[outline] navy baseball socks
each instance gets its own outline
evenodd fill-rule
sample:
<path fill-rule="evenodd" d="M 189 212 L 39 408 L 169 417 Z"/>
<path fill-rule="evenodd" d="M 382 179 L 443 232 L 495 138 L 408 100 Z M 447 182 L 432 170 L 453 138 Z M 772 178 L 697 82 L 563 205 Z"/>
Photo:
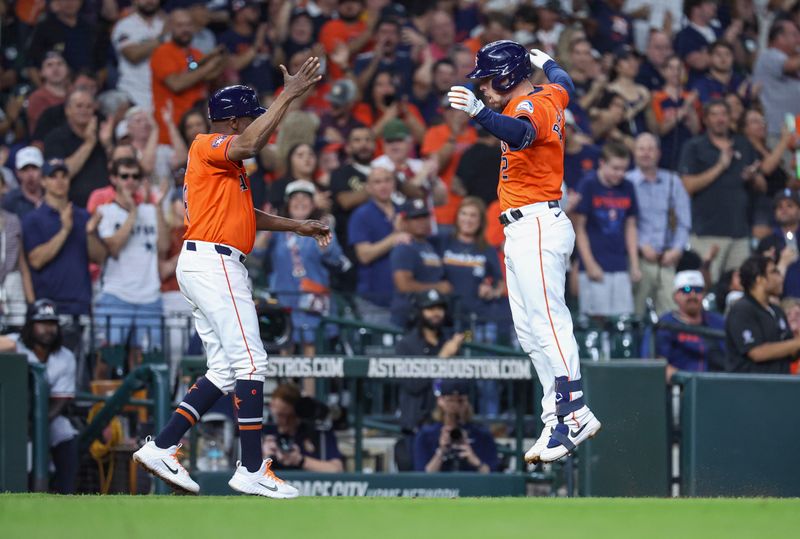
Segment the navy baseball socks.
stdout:
<path fill-rule="evenodd" d="M 204 413 L 210 409 L 219 398 L 223 396 L 223 392 L 212 383 L 204 377 L 200 377 L 190 388 L 184 398 L 175 411 L 166 425 L 155 439 L 155 444 L 158 448 L 165 449 L 177 445 L 183 436 L 200 418 Z"/>
<path fill-rule="evenodd" d="M 595 436 L 602 425 L 585 405 L 582 393 L 582 379 L 570 380 L 565 376 L 555 378 L 556 415 L 559 421 L 551 433 L 547 446 L 541 453 L 539 457 L 542 462 L 552 462 L 560 459 L 573 452 L 578 445 L 587 439 Z M 580 422 L 573 418 L 566 417 L 584 409 Z M 580 392 L 581 396 L 573 399 L 570 394 Z M 569 426 L 564 420 L 569 421 Z"/>
<path fill-rule="evenodd" d="M 262 461 L 261 435 L 263 418 L 263 381 L 236 380 L 234 392 L 234 406 L 236 410 L 241 446 L 241 464 L 250 472 L 256 472 L 262 467 Z"/>

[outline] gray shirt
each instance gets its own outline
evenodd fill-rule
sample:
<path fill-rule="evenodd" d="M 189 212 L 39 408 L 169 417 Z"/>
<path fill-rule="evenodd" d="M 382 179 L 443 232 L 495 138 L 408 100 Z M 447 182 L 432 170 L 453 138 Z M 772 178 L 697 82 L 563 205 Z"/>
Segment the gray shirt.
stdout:
<path fill-rule="evenodd" d="M 19 218 L 15 215 L 4 210 L 0 210 L 0 284 L 1 286 L 8 274 L 18 269 L 19 253 L 22 241 L 21 234 L 22 232 Z"/>
<path fill-rule="evenodd" d="M 783 72 L 783 66 L 789 56 L 774 47 L 763 50 L 756 60 L 753 71 L 753 81 L 761 83 L 760 98 L 765 114 L 769 135 L 779 135 L 787 113 L 797 116 L 800 112 L 800 79 L 797 74 L 789 75 Z"/>
<path fill-rule="evenodd" d="M 639 210 L 637 224 L 639 245 L 649 245 L 660 253 L 671 248 L 682 249 L 686 246 L 691 228 L 690 199 L 679 176 L 673 172 L 663 169 L 658 169 L 654 181 L 647 180 L 639 167 L 627 172 L 625 178 L 634 184 Z M 670 216 L 670 209 L 674 215 L 674 224 Z"/>
<path fill-rule="evenodd" d="M 748 184 L 742 178 L 742 171 L 757 159 L 756 151 L 747 139 L 739 135 L 732 136 L 734 153 L 730 166 L 706 187 L 693 195 L 691 199 L 691 212 L 692 232 L 698 236 L 716 236 L 732 238 L 742 238 L 748 236 L 749 230 L 747 216 L 749 203 Z M 693 138 L 686 142 L 682 150 L 679 168 L 680 175 L 694 175 L 703 173 L 713 167 L 719 160 L 720 151 L 705 134 Z"/>

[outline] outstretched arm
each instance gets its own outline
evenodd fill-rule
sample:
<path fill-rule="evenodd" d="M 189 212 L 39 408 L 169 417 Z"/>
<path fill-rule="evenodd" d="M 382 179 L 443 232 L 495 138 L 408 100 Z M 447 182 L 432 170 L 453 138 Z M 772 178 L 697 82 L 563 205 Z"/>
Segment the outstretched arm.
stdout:
<path fill-rule="evenodd" d="M 331 234 L 329 226 L 319 221 L 313 220 L 298 220 L 290 219 L 274 215 L 255 209 L 256 225 L 256 230 L 277 231 L 284 231 L 293 232 L 299 235 L 314 237 L 322 248 L 326 246 L 331 242 Z"/>
<path fill-rule="evenodd" d="M 530 54 L 531 64 L 544 71 L 548 79 L 551 83 L 558 84 L 566 90 L 571 100 L 574 95 L 574 85 L 572 80 L 568 73 L 555 62 L 550 56 L 538 49 L 531 49 Z"/>
<path fill-rule="evenodd" d="M 470 90 L 462 86 L 455 86 L 450 89 L 448 96 L 451 107 L 463 111 L 473 118 L 489 132 L 506 143 L 515 151 L 526 147 L 536 139 L 536 131 L 529 121 L 499 114 L 486 107 Z"/>

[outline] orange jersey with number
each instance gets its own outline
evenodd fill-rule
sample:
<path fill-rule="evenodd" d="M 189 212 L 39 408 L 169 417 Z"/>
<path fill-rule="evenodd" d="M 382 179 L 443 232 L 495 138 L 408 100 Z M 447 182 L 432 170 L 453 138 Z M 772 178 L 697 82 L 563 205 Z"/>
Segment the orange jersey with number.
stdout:
<path fill-rule="evenodd" d="M 228 149 L 236 135 L 202 134 L 196 136 L 190 147 L 184 183 L 183 196 L 185 209 L 184 222 L 187 228 L 184 239 L 229 245 L 247 254 L 252 250 L 255 238 L 255 215 L 249 178 L 241 161 L 235 162 L 228 159 Z"/>
<path fill-rule="evenodd" d="M 564 128 L 564 110 L 569 100 L 567 92 L 559 85 L 553 83 L 534 87 L 534 91 L 526 95 L 513 98 L 502 111 L 504 115 L 520 118 L 531 122 L 536 132 L 535 138 L 526 148 L 514 150 L 505 142 L 501 143 L 502 152 L 498 196 L 502 210 L 517 208 L 534 203 L 561 199 L 562 195 L 561 187 L 563 178 L 564 154 L 563 132 Z"/>

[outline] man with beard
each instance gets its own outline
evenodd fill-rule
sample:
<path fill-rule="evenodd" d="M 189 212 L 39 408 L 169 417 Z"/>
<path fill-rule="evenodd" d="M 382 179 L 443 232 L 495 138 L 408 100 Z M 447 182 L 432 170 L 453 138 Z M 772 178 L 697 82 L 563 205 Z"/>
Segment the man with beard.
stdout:
<path fill-rule="evenodd" d="M 52 458 L 55 466 L 55 473 L 53 477 L 52 490 L 62 494 L 73 494 L 76 489 L 78 466 L 78 448 L 77 431 L 63 414 L 65 408 L 75 396 L 76 384 L 76 360 L 72 352 L 62 346 L 62 335 L 55 303 L 47 299 L 39 299 L 29 309 L 25 324 L 20 333 L 0 337 L 0 353 L 17 353 L 25 355 L 30 364 L 44 364 L 46 371 L 45 375 L 49 388 L 50 399 L 48 416 L 50 423 L 49 433 Z"/>
<path fill-rule="evenodd" d="M 119 77 L 117 88 L 127 93 L 135 105 L 149 109 L 152 105 L 152 83 L 149 59 L 157 47 L 162 43 L 164 35 L 165 19 L 161 13 L 159 0 L 134 0 L 133 5 L 135 11 L 118 22 L 112 31 L 111 40 L 117 56 L 119 67 Z"/>
<path fill-rule="evenodd" d="M 426 356 L 444 358 L 450 358 L 457 354 L 464 339 L 464 333 L 457 333 L 448 338 L 443 328 L 447 314 L 447 299 L 435 289 L 415 295 L 414 304 L 416 310 L 413 327 L 406 332 L 396 347 L 396 353 L 400 357 Z M 430 379 L 404 380 L 399 383 L 399 400 L 400 422 L 403 431 L 409 438 L 405 447 L 400 443 L 396 449 L 398 466 L 401 471 L 413 469 L 412 443 L 414 434 L 421 425 L 430 420 L 430 414 L 434 410 L 436 402 L 431 390 Z"/>
<path fill-rule="evenodd" d="M 723 339 L 714 339 L 698 335 L 693 329 L 704 328 L 723 330 L 725 326 L 724 318 L 717 313 L 704 310 L 702 304 L 704 295 L 705 285 L 702 273 L 696 270 L 685 270 L 677 273 L 674 278 L 673 297 L 678 309 L 665 313 L 659 320 L 660 327 L 656 335 L 656 355 L 668 361 L 666 372 L 667 382 L 678 370 L 699 372 L 712 371 L 724 370 L 725 352 Z"/>
<path fill-rule="evenodd" d="M 167 102 L 172 101 L 173 121 L 178 126 L 183 115 L 199 101 L 206 97 L 209 82 L 217 78 L 223 71 L 226 66 L 227 58 L 224 52 L 224 47 L 215 49 L 207 57 L 190 45 L 195 30 L 195 26 L 190 12 L 183 9 L 176 9 L 170 13 L 169 24 L 172 40 L 164 43 L 155 49 L 150 60 L 150 67 L 152 75 L 152 93 L 154 116 L 159 128 L 159 144 L 170 144 L 169 132 L 162 120 L 162 110 L 167 106 Z"/>

